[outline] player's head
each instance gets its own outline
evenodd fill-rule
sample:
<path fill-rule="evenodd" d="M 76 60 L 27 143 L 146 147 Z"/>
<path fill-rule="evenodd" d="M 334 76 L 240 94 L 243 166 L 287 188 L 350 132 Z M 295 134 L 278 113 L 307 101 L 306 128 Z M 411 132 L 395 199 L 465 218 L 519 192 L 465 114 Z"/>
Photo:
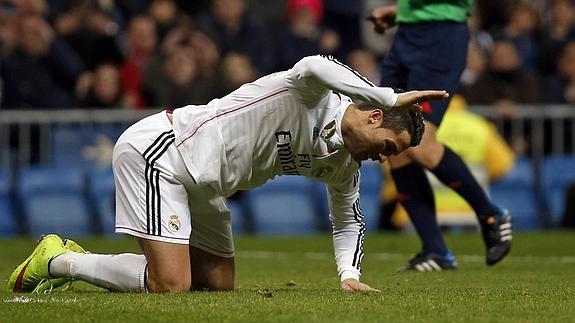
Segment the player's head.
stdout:
<path fill-rule="evenodd" d="M 398 134 L 405 130 L 411 137 L 410 146 L 411 147 L 419 145 L 422 139 L 425 128 L 424 120 L 421 106 L 417 105 L 414 105 L 410 107 L 396 108 L 392 108 L 385 112 L 380 127 L 389 129 Z"/>
<path fill-rule="evenodd" d="M 421 109 L 419 106 L 415 105 L 411 107 L 394 108 L 384 111 L 380 108 L 366 103 L 360 103 L 355 105 L 360 112 L 359 115 L 358 123 L 354 130 L 348 137 L 349 143 L 346 147 L 350 152 L 353 158 L 358 161 L 370 159 L 384 162 L 388 156 L 398 154 L 410 147 L 418 145 L 421 141 L 425 127 Z"/>

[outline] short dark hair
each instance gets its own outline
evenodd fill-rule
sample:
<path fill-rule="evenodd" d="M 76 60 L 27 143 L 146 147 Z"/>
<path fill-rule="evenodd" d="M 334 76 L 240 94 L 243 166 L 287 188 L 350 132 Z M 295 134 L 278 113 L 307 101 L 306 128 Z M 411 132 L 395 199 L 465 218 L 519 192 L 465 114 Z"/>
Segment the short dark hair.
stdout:
<path fill-rule="evenodd" d="M 386 110 L 370 104 L 364 103 L 356 104 L 360 110 L 369 111 L 376 109 L 381 109 L 384 115 L 382 122 L 379 127 L 390 129 L 396 134 L 407 131 L 411 138 L 410 146 L 416 146 L 420 144 L 425 128 L 425 126 L 421 107 L 417 105 L 414 105 L 410 107 L 394 107 Z"/>

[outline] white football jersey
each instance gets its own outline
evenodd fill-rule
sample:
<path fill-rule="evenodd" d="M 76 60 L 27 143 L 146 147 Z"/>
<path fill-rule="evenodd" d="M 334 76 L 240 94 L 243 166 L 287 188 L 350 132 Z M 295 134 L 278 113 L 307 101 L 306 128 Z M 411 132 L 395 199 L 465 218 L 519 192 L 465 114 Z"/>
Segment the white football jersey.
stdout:
<path fill-rule="evenodd" d="M 212 186 L 224 196 L 229 196 L 238 190 L 245 190 L 259 186 L 278 175 L 301 175 L 327 182 L 337 266 L 341 278 L 359 278 L 365 227 L 359 207 L 359 163 L 353 159 L 344 146 L 341 124 L 344 113 L 352 103 L 351 98 L 374 104 L 386 109 L 394 105 L 398 97 L 392 89 L 377 87 L 355 71 L 330 57 L 312 56 L 301 60 L 290 70 L 269 75 L 244 85 L 221 99 L 215 99 L 203 106 L 186 106 L 173 111 L 173 120 L 175 143 L 182 156 L 189 171 L 198 184 Z"/>

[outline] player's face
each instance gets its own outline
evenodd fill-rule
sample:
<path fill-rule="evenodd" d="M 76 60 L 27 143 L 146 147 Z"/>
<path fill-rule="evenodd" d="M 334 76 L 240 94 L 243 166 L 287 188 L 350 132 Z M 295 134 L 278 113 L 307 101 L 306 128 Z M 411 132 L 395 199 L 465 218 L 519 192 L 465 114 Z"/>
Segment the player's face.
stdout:
<path fill-rule="evenodd" d="M 356 140 L 356 143 L 350 151 L 353 158 L 357 161 L 361 161 L 369 159 L 383 163 L 387 158 L 389 156 L 398 154 L 408 148 L 411 140 L 410 136 L 406 130 L 396 135 L 392 130 L 384 128 L 369 128 Z"/>

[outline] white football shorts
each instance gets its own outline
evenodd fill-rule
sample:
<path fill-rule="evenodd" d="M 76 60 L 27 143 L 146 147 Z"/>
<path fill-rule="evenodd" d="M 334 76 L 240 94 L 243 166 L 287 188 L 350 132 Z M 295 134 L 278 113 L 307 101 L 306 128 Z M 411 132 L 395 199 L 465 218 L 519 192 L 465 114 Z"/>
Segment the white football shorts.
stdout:
<path fill-rule="evenodd" d="M 196 183 L 185 167 L 184 162 L 174 143 L 173 128 L 164 110 L 139 121 L 127 129 L 118 139 L 113 152 L 113 167 L 116 189 L 116 232 L 152 240 L 180 244 L 189 244 L 217 256 L 229 258 L 234 256 L 234 248 L 230 212 L 223 198 L 211 186 L 201 186 Z"/>

